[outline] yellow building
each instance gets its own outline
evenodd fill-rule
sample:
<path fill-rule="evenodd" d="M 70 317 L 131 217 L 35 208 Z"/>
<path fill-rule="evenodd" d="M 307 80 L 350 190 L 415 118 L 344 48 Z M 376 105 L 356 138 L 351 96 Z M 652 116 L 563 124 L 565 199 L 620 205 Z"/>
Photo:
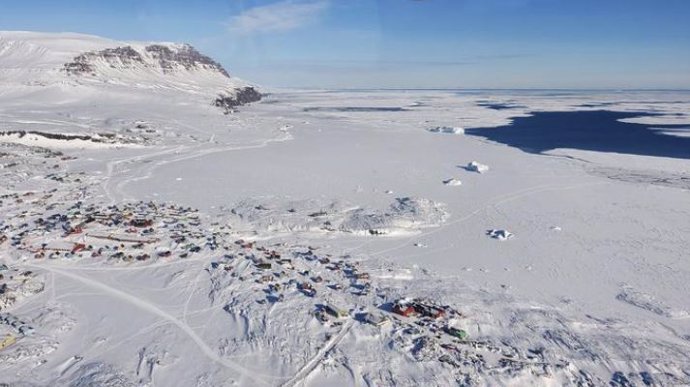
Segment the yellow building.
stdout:
<path fill-rule="evenodd" d="M 12 345 L 16 342 L 16 340 L 15 336 L 11 335 L 7 335 L 7 336 L 1 339 L 0 340 L 0 350 L 3 350 L 8 347 Z"/>

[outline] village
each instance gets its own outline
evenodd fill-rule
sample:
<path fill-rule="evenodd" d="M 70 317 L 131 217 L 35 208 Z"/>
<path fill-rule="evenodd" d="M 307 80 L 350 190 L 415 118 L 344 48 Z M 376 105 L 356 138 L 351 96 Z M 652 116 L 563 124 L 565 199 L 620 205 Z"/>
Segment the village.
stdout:
<path fill-rule="evenodd" d="M 321 327 L 313 331 L 325 358 L 330 356 L 347 334 L 354 331 L 386 338 L 389 347 L 410 361 L 422 364 L 433 363 L 445 368 L 467 385 L 487 374 L 497 378 L 527 374 L 547 377 L 560 370 L 574 373 L 567 361 L 554 360 L 538 348 L 522 348 L 480 332 L 476 327 L 479 323 L 465 307 L 444 304 L 432 298 L 420 296 L 413 291 L 402 294 L 384 283 L 380 275 L 371 271 L 364 256 L 354 256 L 319 246 L 257 240 L 255 235 L 234 228 L 231 220 L 211 217 L 195 209 L 170 203 L 145 201 L 105 204 L 94 196 L 94 183 L 99 180 L 87 178 L 83 173 L 59 172 L 46 168 L 42 179 L 47 183 L 38 188 L 18 179 L 12 192 L 0 196 L 0 210 L 4 215 L 0 225 L 0 355 L 20 363 L 24 344 L 35 335 L 47 334 L 42 327 L 12 310 L 25 300 L 46 290 L 44 275 L 40 269 L 26 269 L 26 263 L 38 268 L 43 263 L 78 268 L 83 265 L 107 267 L 145 267 L 182 261 L 199 262 L 206 270 L 211 286 L 209 297 L 214 307 L 230 315 L 248 313 L 253 320 L 277 319 L 280 324 L 280 316 L 269 317 L 277 304 L 300 313 L 290 315 L 308 326 L 313 321 Z M 232 345 L 222 344 L 221 352 L 231 355 L 251 344 L 237 337 Z M 574 378 L 580 386 L 593 385 L 587 375 Z M 290 335 L 290 331 L 279 331 L 283 335 Z M 26 163 L 19 168 L 31 168 Z M 261 332 L 249 332 L 253 337 Z"/>
<path fill-rule="evenodd" d="M 321 252 L 318 247 L 277 244 L 265 246 L 254 240 L 238 238 L 231 225 L 209 220 L 196 210 L 166 203 L 142 202 L 103 206 L 77 201 L 60 203 L 52 202 L 41 211 L 35 206 L 3 221 L 0 245 L 10 258 L 38 261 L 55 260 L 66 264 L 143 265 L 189 259 L 207 260 L 212 283 L 220 281 L 233 292 L 253 296 L 257 313 L 265 313 L 272 304 L 287 303 L 300 298 L 312 305 L 304 316 L 320 322 L 327 331 L 326 341 L 345 329 L 352 329 L 352 324 L 369 325 L 390 336 L 397 350 L 419 362 L 437 361 L 457 370 L 458 377 L 487 372 L 513 374 L 525 371 L 535 374 L 549 374 L 552 370 L 567 367 L 567 362 L 552 364 L 543 360 L 538 352 L 520 351 L 508 345 L 471 337 L 464 327 L 471 324 L 472 317 L 455 308 L 410 294 L 402 298 L 393 298 L 377 285 L 376 278 L 362 268 L 362 263 L 352 256 Z M 30 271 L 19 272 L 3 262 L 0 283 L 3 316 L 0 325 L 6 327 L 0 350 L 6 351 L 21 343 L 21 339 L 40 329 L 7 312 L 22 295 L 40 293 L 45 286 L 38 275 Z M 15 212 L 23 204 L 34 200 L 51 201 L 48 193 L 28 192 L 3 199 L 5 205 L 12 204 Z M 224 309 L 231 314 L 232 308 L 226 305 Z"/>
<path fill-rule="evenodd" d="M 44 289 L 44 283 L 40 276 L 31 271 L 21 271 L 13 267 L 8 267 L 5 263 L 0 263 L 0 351 L 16 343 L 24 337 L 31 336 L 34 332 L 33 326 L 29 323 L 10 313 L 4 311 L 11 309 L 14 304 L 43 291 Z"/>
<path fill-rule="evenodd" d="M 495 375 L 528 372 L 534 375 L 548 375 L 555 371 L 569 367 L 567 361 L 548 362 L 538 350 L 521 350 L 505 343 L 495 342 L 485 337 L 478 339 L 472 338 L 464 327 L 473 325 L 472 317 L 449 305 L 442 305 L 429 299 L 409 297 L 393 298 L 377 283 L 376 278 L 363 270 L 361 262 L 348 255 L 336 256 L 313 246 L 285 246 L 281 244 L 262 246 L 255 242 L 241 239 L 234 242 L 238 249 L 212 262 L 208 268 L 214 284 L 221 283 L 230 288 L 228 278 L 243 284 L 234 286 L 234 292 L 257 294 L 254 299 L 247 298 L 246 302 L 258 304 L 257 313 L 269 313 L 273 304 L 284 303 L 291 304 L 305 298 L 313 305 L 308 314 L 329 329 L 326 338 L 336 337 L 353 323 L 375 327 L 383 334 L 389 336 L 396 349 L 417 362 L 438 361 L 457 371 L 458 377 L 472 379 L 471 375 L 488 372 Z M 242 306 L 235 304 L 224 306 L 227 313 L 234 313 Z"/>

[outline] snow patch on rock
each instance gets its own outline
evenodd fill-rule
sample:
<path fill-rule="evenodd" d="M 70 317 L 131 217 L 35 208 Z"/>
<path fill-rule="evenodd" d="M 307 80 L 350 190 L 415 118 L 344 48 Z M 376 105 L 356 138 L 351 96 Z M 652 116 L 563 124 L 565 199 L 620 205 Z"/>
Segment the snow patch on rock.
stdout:
<path fill-rule="evenodd" d="M 339 232 L 363 235 L 392 235 L 413 233 L 425 228 L 439 226 L 449 217 L 444 205 L 427 199 L 404 197 L 395 199 L 389 207 L 384 209 L 364 208 L 337 201 L 326 202 L 315 200 L 291 201 L 280 203 L 268 200 L 264 202 L 251 199 L 240 202 L 231 211 L 240 220 L 260 230 L 275 232 L 316 232 L 320 233 Z"/>
<path fill-rule="evenodd" d="M 109 365 L 98 362 L 86 364 L 77 369 L 70 377 L 69 382 L 66 384 L 72 387 L 89 387 L 93 386 L 112 387 L 135 387 L 137 384 L 125 377 L 124 374 Z"/>
<path fill-rule="evenodd" d="M 426 130 L 432 133 L 449 134 L 464 134 L 464 128 L 460 127 L 438 126 L 437 127 L 433 127 Z"/>
<path fill-rule="evenodd" d="M 466 170 L 479 173 L 484 173 L 488 171 L 489 170 L 489 166 L 480 163 L 476 161 L 471 161 L 465 168 Z"/>
<path fill-rule="evenodd" d="M 505 241 L 513 238 L 514 234 L 506 230 L 502 229 L 493 229 L 487 231 L 487 235 L 494 239 L 500 240 L 501 241 Z"/>
<path fill-rule="evenodd" d="M 624 286 L 616 297 L 620 301 L 664 317 L 676 319 L 686 318 L 690 317 L 690 313 L 688 311 L 675 309 L 667 305 L 650 294 L 640 291 L 628 285 Z"/>
<path fill-rule="evenodd" d="M 462 184 L 462 183 L 459 179 L 451 178 L 443 181 L 443 184 L 447 186 L 461 186 Z"/>

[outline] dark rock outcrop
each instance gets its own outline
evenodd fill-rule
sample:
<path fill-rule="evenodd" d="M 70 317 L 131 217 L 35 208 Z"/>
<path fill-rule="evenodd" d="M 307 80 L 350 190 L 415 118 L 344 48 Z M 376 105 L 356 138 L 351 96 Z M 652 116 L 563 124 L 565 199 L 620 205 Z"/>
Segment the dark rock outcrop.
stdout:
<path fill-rule="evenodd" d="M 179 67 L 189 70 L 208 70 L 217 72 L 229 78 L 229 74 L 220 64 L 209 57 L 200 53 L 190 45 L 183 45 L 179 47 L 172 47 L 164 45 L 155 44 L 144 47 L 147 54 L 155 60 L 146 60 L 144 55 L 130 46 L 126 46 L 82 53 L 74 58 L 72 62 L 67 63 L 62 67 L 69 75 L 79 75 L 94 74 L 96 70 L 94 64 L 99 60 L 105 61 L 110 67 L 120 69 L 132 69 L 139 65 L 150 68 L 160 68 L 165 73 L 175 72 Z"/>
<path fill-rule="evenodd" d="M 75 58 L 73 62 L 71 62 L 64 64 L 63 69 L 65 71 L 70 75 L 79 75 L 88 74 L 95 75 L 93 66 L 87 62 L 83 60 L 81 56 Z"/>
<path fill-rule="evenodd" d="M 253 87 L 244 87 L 236 90 L 234 95 L 230 96 L 231 95 L 220 94 L 215 100 L 213 104 L 218 107 L 223 108 L 226 114 L 232 113 L 237 106 L 243 105 L 258 101 L 261 99 L 262 95 Z"/>
<path fill-rule="evenodd" d="M 225 76 L 229 77 L 228 73 L 220 64 L 209 57 L 202 54 L 189 45 L 183 45 L 180 49 L 174 50 L 167 46 L 163 45 L 150 45 L 145 48 L 153 57 L 157 59 L 161 68 L 166 72 L 174 71 L 175 64 L 182 66 L 189 71 L 196 68 L 203 68 L 219 72 Z"/>
<path fill-rule="evenodd" d="M 26 131 L 21 130 L 17 131 L 4 131 L 0 132 L 0 136 L 18 135 L 19 138 L 22 138 L 28 134 L 32 134 L 47 138 L 49 139 L 64 140 L 68 141 L 73 140 L 77 140 L 92 141 L 99 142 L 99 140 L 94 140 L 91 136 L 85 135 L 71 135 L 55 133 L 50 133 L 35 131 Z"/>
<path fill-rule="evenodd" d="M 110 48 L 99 51 L 86 52 L 75 57 L 72 62 L 65 64 L 63 68 L 69 75 L 82 75 L 88 73 L 94 74 L 95 70 L 93 63 L 96 59 L 104 59 L 112 68 L 131 68 L 134 63 L 144 64 L 143 58 L 140 53 L 135 50 L 130 46 L 123 47 Z"/>

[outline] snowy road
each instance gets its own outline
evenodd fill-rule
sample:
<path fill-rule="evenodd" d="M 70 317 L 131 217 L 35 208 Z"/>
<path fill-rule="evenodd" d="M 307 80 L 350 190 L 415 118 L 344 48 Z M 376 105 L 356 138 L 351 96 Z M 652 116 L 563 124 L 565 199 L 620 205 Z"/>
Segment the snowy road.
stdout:
<path fill-rule="evenodd" d="M 41 265 L 31 264 L 29 266 L 39 269 L 43 269 L 61 276 L 75 280 L 93 289 L 101 291 L 104 294 L 135 306 L 148 313 L 154 314 L 168 321 L 177 327 L 189 337 L 196 345 L 201 352 L 210 360 L 237 373 L 247 380 L 264 385 L 268 385 L 270 380 L 275 378 L 268 375 L 264 375 L 257 371 L 248 369 L 228 359 L 221 358 L 216 351 L 208 345 L 189 325 L 163 310 L 156 305 L 133 295 L 107 285 L 90 278 L 77 274 L 74 269 L 66 270 L 50 265 Z"/>

